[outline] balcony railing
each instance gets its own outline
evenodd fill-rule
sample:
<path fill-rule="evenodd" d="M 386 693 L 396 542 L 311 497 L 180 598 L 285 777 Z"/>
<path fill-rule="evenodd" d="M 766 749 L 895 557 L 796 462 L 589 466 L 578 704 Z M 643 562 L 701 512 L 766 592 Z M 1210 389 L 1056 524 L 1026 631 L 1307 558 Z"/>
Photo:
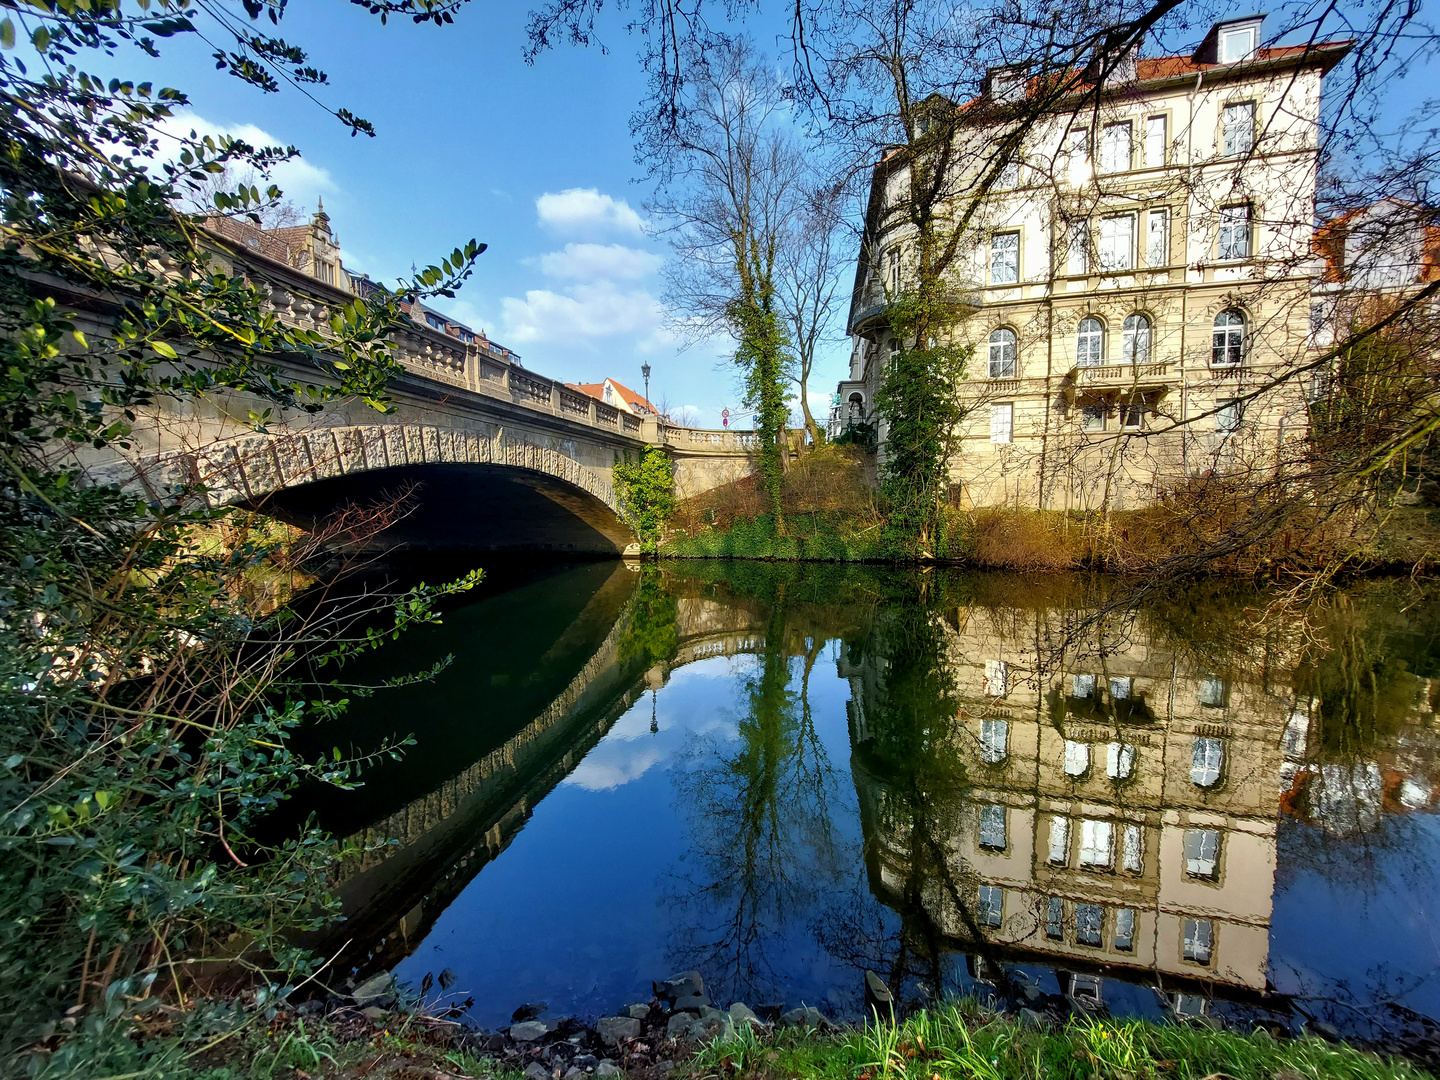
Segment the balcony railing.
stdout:
<path fill-rule="evenodd" d="M 1110 363 L 1092 366 L 1077 366 L 1070 371 L 1070 380 L 1079 389 L 1162 389 L 1178 381 L 1178 375 L 1169 361 L 1153 361 L 1142 363 Z"/>

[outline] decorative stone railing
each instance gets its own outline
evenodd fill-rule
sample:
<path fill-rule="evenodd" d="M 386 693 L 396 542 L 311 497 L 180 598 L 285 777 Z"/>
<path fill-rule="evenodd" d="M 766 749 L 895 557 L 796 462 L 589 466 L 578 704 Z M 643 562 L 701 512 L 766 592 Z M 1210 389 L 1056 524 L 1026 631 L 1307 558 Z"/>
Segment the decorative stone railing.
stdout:
<path fill-rule="evenodd" d="M 758 437 L 755 432 L 743 431 L 703 429 L 664 425 L 661 434 L 662 440 L 665 444 L 681 449 L 722 453 L 753 452 L 758 448 Z"/>
<path fill-rule="evenodd" d="M 1177 376 L 1168 360 L 1136 364 L 1107 364 L 1092 366 L 1077 366 L 1071 370 L 1072 381 L 1079 387 L 1090 388 L 1159 387 L 1177 381 Z"/>

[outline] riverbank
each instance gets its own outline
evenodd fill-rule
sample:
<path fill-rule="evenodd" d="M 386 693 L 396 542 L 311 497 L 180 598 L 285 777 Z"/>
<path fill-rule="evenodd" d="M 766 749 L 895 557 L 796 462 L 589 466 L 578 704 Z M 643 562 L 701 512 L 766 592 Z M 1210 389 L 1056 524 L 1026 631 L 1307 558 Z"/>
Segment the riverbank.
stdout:
<path fill-rule="evenodd" d="M 1247 1033 L 1219 1030 L 1205 1024 L 1077 1018 L 1055 1025 L 1032 1014 L 1018 1019 L 992 1012 L 972 1000 L 952 1001 L 895 1022 L 884 1020 L 859 1027 L 837 1027 L 824 1022 L 769 1023 L 745 1020 L 712 1038 L 666 1037 L 667 1003 L 655 1000 L 656 1018 L 624 1026 L 618 1038 L 606 1037 L 606 1018 L 592 1026 L 569 1022 L 534 1038 L 477 1032 L 452 1019 L 352 1007 L 282 1011 L 198 1047 L 173 1039 L 137 1044 L 128 1075 L 211 1080 L 581 1080 L 623 1076 L 633 1080 L 701 1080 L 725 1077 L 789 1080 L 1090 1080 L 1191 1080 L 1220 1076 L 1238 1080 L 1423 1080 L 1433 1074 L 1407 1059 L 1365 1051 L 1313 1035 L 1289 1039 L 1258 1029 Z M 46 1069 L 39 1076 L 99 1074 Z"/>
<path fill-rule="evenodd" d="M 1130 574 L 1190 562 L 1206 571 L 1241 575 L 1342 566 L 1356 573 L 1432 573 L 1440 550 L 1440 507 L 1403 504 L 1369 516 L 1315 515 L 1304 506 L 1262 529 L 1255 529 L 1253 495 L 1202 479 L 1194 491 L 1176 492 L 1145 508 L 1103 512 L 1034 510 L 1011 506 L 947 508 L 944 537 L 930 556 L 936 561 L 988 569 L 1036 572 L 1079 570 Z M 658 553 L 662 557 L 851 562 L 893 561 L 902 557 L 887 532 L 885 511 L 857 451 L 828 446 L 797 461 L 786 475 L 782 495 L 783 529 L 750 477 L 679 503 Z"/>

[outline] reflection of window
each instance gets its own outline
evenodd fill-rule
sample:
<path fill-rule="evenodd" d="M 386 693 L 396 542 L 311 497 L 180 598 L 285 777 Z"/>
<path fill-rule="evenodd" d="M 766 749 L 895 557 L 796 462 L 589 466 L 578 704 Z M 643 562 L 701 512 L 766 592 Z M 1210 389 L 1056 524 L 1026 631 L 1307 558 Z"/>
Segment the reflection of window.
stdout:
<path fill-rule="evenodd" d="M 1213 786 L 1219 779 L 1223 763 L 1223 742 L 1219 739 L 1208 737 L 1197 737 L 1194 741 L 1192 755 L 1191 779 L 1196 784 L 1203 787 Z"/>
<path fill-rule="evenodd" d="M 1047 914 L 1045 930 L 1046 937 L 1052 940 L 1063 940 L 1063 900 L 1059 897 L 1050 897 L 1047 906 Z"/>
<path fill-rule="evenodd" d="M 1106 125 L 1101 132 L 1101 152 L 1100 163 L 1101 171 L 1109 173 L 1128 171 L 1131 167 L 1132 149 L 1132 124 L 1128 121 Z"/>
<path fill-rule="evenodd" d="M 1066 739 L 1064 746 L 1064 770 L 1067 775 L 1073 778 L 1082 776 L 1089 770 L 1089 748 L 1088 744 L 1073 741 Z"/>
<path fill-rule="evenodd" d="M 1017 369 L 1016 362 L 1016 334 L 1012 329 L 1001 327 L 990 333 L 988 344 L 988 370 L 990 378 L 1015 378 Z"/>
<path fill-rule="evenodd" d="M 1007 691 L 1007 684 L 1008 670 L 1006 662 L 999 660 L 986 660 L 985 664 L 984 691 L 987 695 L 995 697 L 1004 697 Z"/>
<path fill-rule="evenodd" d="M 1200 679 L 1198 685 L 1198 698 L 1201 705 L 1213 707 L 1223 707 L 1226 699 L 1226 683 L 1215 675 L 1209 675 Z"/>
<path fill-rule="evenodd" d="M 1072 697 L 1079 699 L 1088 699 L 1093 695 L 1095 687 L 1095 676 L 1091 674 L 1078 674 L 1073 676 L 1072 683 Z"/>
<path fill-rule="evenodd" d="M 1109 682 L 1109 689 L 1112 699 L 1118 701 L 1128 699 L 1131 695 L 1134 680 L 1130 677 L 1110 677 Z"/>
<path fill-rule="evenodd" d="M 1127 779 L 1133 774 L 1135 751 L 1133 746 L 1116 742 L 1112 742 L 1107 745 L 1107 775 L 1112 779 Z"/>
<path fill-rule="evenodd" d="M 1013 284 L 1018 281 L 1019 239 L 1019 232 L 995 234 L 991 242 L 991 252 L 990 273 L 991 283 L 996 285 Z"/>
<path fill-rule="evenodd" d="M 1096 318 L 1088 317 L 1081 320 L 1077 329 L 1077 366 L 1097 366 L 1103 364 L 1104 348 L 1104 325 Z"/>
<path fill-rule="evenodd" d="M 1122 363 L 1148 363 L 1150 359 L 1151 331 L 1151 322 L 1145 315 L 1137 313 L 1129 316 L 1124 320 L 1122 334 L 1122 346 L 1121 359 Z"/>
<path fill-rule="evenodd" d="M 1122 846 L 1122 859 L 1124 871 L 1131 873 L 1140 873 L 1143 869 L 1143 832 L 1139 825 L 1130 824 L 1124 827 Z"/>
<path fill-rule="evenodd" d="M 1213 950 L 1214 929 L 1211 920 L 1202 920 L 1184 919 L 1183 924 L 1184 941 L 1183 956 L 1186 960 L 1206 965 L 1210 962 Z"/>
<path fill-rule="evenodd" d="M 980 846 L 993 849 L 1004 849 L 1007 843 L 1006 828 L 1006 807 L 992 804 L 980 807 L 979 820 L 979 838 Z"/>
<path fill-rule="evenodd" d="M 1008 722 L 1004 720 L 987 719 L 981 722 L 981 760 L 988 764 L 998 764 L 1004 761 L 1008 754 Z"/>
<path fill-rule="evenodd" d="M 991 405 L 990 410 L 991 429 L 990 434 L 990 442 L 997 444 L 1007 444 L 1013 441 L 1013 403 L 998 403 Z"/>
<path fill-rule="evenodd" d="M 1225 105 L 1222 114 L 1222 153 L 1228 157 L 1248 154 L 1253 147 L 1255 106 L 1254 102 L 1246 102 Z"/>
<path fill-rule="evenodd" d="M 1068 818 L 1056 816 L 1050 819 L 1048 861 L 1053 864 L 1060 865 L 1067 865 L 1069 858 L 1070 823 Z"/>
<path fill-rule="evenodd" d="M 1204 829 L 1186 829 L 1184 833 L 1184 849 L 1186 864 L 1186 872 L 1190 877 L 1215 878 L 1220 836 L 1218 830 Z"/>
<path fill-rule="evenodd" d="M 1114 948 L 1119 951 L 1132 952 L 1134 947 L 1135 919 L 1136 914 L 1134 909 L 1126 908 L 1121 908 L 1116 913 L 1114 939 Z"/>
<path fill-rule="evenodd" d="M 1001 926 L 1003 914 L 1003 890 L 996 886 L 982 885 L 978 889 L 978 915 L 980 923 L 985 926 L 996 927 Z"/>
<path fill-rule="evenodd" d="M 1212 366 L 1235 366 L 1241 363 L 1244 344 L 1245 330 L 1244 318 L 1239 311 L 1227 310 L 1219 313 L 1213 322 Z"/>
<path fill-rule="evenodd" d="M 1308 740 L 1309 718 L 1306 712 L 1300 709 L 1292 711 L 1287 721 L 1282 740 L 1282 751 L 1287 758 L 1299 758 L 1305 756 Z"/>
<path fill-rule="evenodd" d="M 1103 918 L 1103 910 L 1098 904 L 1076 903 L 1075 910 L 1076 943 L 1097 948 L 1103 944 L 1102 928 Z"/>
<path fill-rule="evenodd" d="M 1108 869 L 1112 863 L 1112 852 L 1113 828 L 1111 822 L 1085 819 L 1081 825 L 1081 839 L 1079 859 L 1080 867 L 1088 866 Z"/>
<path fill-rule="evenodd" d="M 1098 254 L 1100 271 L 1111 272 L 1131 269 L 1133 265 L 1135 217 L 1132 213 L 1101 218 Z"/>

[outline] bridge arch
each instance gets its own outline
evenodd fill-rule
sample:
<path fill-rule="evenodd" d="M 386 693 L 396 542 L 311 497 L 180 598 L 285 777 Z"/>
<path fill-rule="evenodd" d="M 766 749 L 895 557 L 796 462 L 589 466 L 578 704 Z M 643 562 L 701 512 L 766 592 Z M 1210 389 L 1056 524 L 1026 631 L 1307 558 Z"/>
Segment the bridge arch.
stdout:
<path fill-rule="evenodd" d="M 197 449 L 147 455 L 91 471 L 97 481 L 118 483 L 157 503 L 173 499 L 178 491 L 202 486 L 205 500 L 212 506 L 245 505 L 268 509 L 292 520 L 318 516 L 329 507 L 405 486 L 419 488 L 419 520 L 385 532 L 390 541 L 432 546 L 545 548 L 605 554 L 623 552 L 635 539 L 621 517 L 613 486 L 605 476 L 566 454 L 557 438 L 536 442 L 499 431 L 494 435 L 468 428 L 400 423 L 320 427 L 267 434 L 250 433 L 208 443 Z M 546 536 L 518 536 L 515 522 L 527 515 Z M 445 525 L 450 535 L 437 538 L 435 525 Z M 468 523 L 474 535 L 467 544 L 463 531 Z"/>

